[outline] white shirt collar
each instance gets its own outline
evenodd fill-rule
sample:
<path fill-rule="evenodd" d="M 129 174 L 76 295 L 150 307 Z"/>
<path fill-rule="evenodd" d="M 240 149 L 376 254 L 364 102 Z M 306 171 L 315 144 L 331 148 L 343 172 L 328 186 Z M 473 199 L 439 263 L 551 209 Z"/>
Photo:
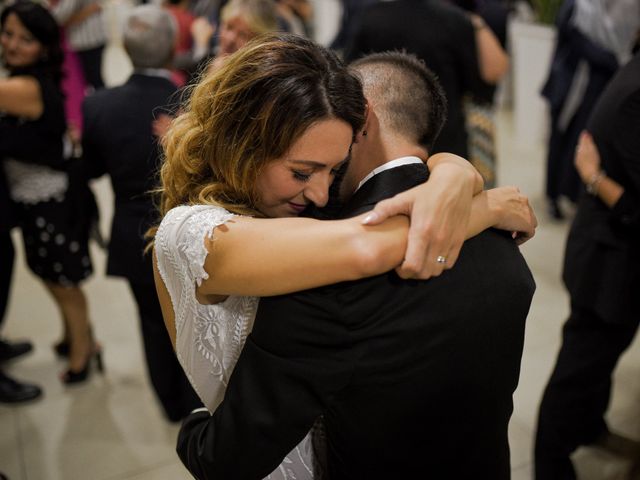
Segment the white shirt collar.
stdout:
<path fill-rule="evenodd" d="M 407 156 L 392 160 L 376 168 L 367 175 L 358 185 L 356 191 L 360 189 L 365 183 L 376 175 L 384 171 L 406 165 L 419 163 L 424 164 L 423 160 L 418 157 L 414 156 Z"/>

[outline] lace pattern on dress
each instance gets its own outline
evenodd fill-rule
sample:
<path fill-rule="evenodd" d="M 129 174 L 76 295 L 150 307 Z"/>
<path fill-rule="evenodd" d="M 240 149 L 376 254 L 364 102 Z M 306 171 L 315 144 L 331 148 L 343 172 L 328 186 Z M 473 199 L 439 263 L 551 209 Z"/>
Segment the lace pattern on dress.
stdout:
<path fill-rule="evenodd" d="M 44 165 L 31 164 L 12 159 L 5 159 L 4 166 L 11 197 L 14 201 L 33 205 L 42 202 L 46 202 L 54 199 L 60 201 L 64 200 L 64 195 L 68 188 L 68 175 L 64 172 L 56 170 Z"/>
<path fill-rule="evenodd" d="M 193 387 L 207 408 L 212 412 L 222 400 L 227 383 L 253 324 L 259 301 L 258 297 L 230 296 L 223 302 L 212 305 L 201 305 L 196 298 L 196 287 L 209 277 L 203 267 L 208 253 L 205 246 L 205 239 L 215 235 L 215 228 L 231 220 L 235 215 L 220 207 L 205 205 L 177 207 L 168 212 L 162 221 L 155 238 L 155 246 L 158 270 L 171 298 L 175 319 L 177 356 Z M 310 433 L 283 461 L 281 465 L 266 478 L 270 480 L 313 480 L 313 451 Z"/>
<path fill-rule="evenodd" d="M 270 474 L 263 480 L 322 480 L 323 478 L 314 473 L 314 456 L 312 437 L 312 432 L 309 432 L 301 442 L 285 457 L 280 465 Z"/>
<path fill-rule="evenodd" d="M 178 358 L 190 381 L 206 407 L 212 411 L 220 403 L 229 377 L 252 326 L 258 302 L 256 297 L 229 296 L 224 302 L 213 305 L 201 305 L 196 298 L 196 286 L 208 277 L 204 264 L 207 254 L 205 239 L 212 236 L 216 227 L 228 221 L 235 216 L 221 207 L 198 205 L 176 207 L 166 214 L 156 235 L 156 251 L 159 272 L 169 292 L 174 312 L 176 332 L 176 351 Z"/>

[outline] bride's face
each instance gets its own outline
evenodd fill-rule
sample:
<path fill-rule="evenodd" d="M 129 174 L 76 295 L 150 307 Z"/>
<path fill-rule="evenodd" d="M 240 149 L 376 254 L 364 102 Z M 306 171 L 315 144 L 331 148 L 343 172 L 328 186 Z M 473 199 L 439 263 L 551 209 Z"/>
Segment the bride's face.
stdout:
<path fill-rule="evenodd" d="M 328 191 L 337 170 L 348 157 L 353 134 L 351 126 L 342 120 L 329 119 L 317 122 L 307 129 L 284 156 L 269 163 L 262 172 L 257 181 L 257 188 L 259 199 L 257 206 L 258 210 L 268 217 L 286 217 L 297 216 L 311 203 L 323 207 L 328 201 Z"/>

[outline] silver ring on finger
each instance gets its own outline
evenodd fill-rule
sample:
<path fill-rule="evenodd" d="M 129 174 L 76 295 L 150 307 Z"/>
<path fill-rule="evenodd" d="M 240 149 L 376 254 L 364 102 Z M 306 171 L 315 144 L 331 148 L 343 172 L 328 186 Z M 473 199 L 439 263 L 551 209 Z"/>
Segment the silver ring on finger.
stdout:
<path fill-rule="evenodd" d="M 436 258 L 436 262 L 440 264 L 445 264 L 446 262 L 446 257 L 441 255 Z"/>

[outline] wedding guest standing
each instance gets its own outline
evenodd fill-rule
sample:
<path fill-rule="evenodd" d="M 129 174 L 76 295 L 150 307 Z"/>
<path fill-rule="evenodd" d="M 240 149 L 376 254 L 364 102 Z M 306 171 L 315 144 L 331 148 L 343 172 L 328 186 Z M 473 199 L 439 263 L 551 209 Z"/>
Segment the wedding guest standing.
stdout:
<path fill-rule="evenodd" d="M 176 92 L 169 69 L 174 49 L 176 34 L 175 24 L 169 12 L 156 5 L 145 5 L 134 8 L 128 18 L 124 30 L 124 46 L 134 66 L 134 72 L 124 85 L 99 91 L 85 100 L 84 107 L 85 129 L 83 139 L 84 157 L 94 175 L 109 174 L 115 195 L 115 206 L 110 238 L 107 274 L 126 278 L 137 305 L 148 370 L 152 385 L 168 419 L 177 422 L 200 404 L 177 360 L 164 324 L 155 289 L 150 255 L 144 255 L 145 242 L 144 234 L 151 225 L 157 223 L 156 211 L 150 192 L 156 186 L 156 176 L 160 163 L 160 148 L 152 126 L 155 117 L 164 111 L 163 107 L 176 100 L 173 96 Z"/>
<path fill-rule="evenodd" d="M 215 69 L 229 55 L 235 52 L 253 38 L 264 33 L 273 32 L 278 29 L 278 16 L 274 0 L 231 0 L 222 7 L 220 15 L 220 22 L 217 45 L 208 59 L 214 58 L 212 64 Z"/>
<path fill-rule="evenodd" d="M 540 408 L 536 441 L 536 479 L 576 479 L 570 455 L 578 446 L 598 442 L 606 443 L 610 435 L 604 416 L 607 409 L 611 392 L 611 376 L 619 358 L 634 338 L 640 319 L 640 255 L 637 247 L 640 241 L 640 53 L 616 74 L 596 105 L 587 127 L 589 134 L 582 135 L 576 155 L 576 166 L 584 186 L 567 242 L 563 278 L 571 298 L 571 314 L 563 328 L 563 341 L 554 369 L 544 394 Z"/>
<path fill-rule="evenodd" d="M 640 3 L 635 0 L 618 0 L 611 2 L 600 0 L 567 0 L 563 5 L 557 17 L 557 42 L 548 77 L 541 93 L 547 99 L 550 108 L 551 132 L 548 144 L 546 190 L 549 212 L 557 220 L 565 217 L 558 200 L 562 197 L 576 203 L 580 187 L 580 179 L 573 164 L 574 152 L 580 132 L 584 129 L 596 102 L 605 87 L 620 66 L 630 60 L 632 46 L 640 27 Z"/>
<path fill-rule="evenodd" d="M 102 59 L 107 40 L 106 27 L 102 3 L 96 0 L 59 0 L 52 9 L 53 14 L 60 25 L 64 27 L 71 48 L 78 54 L 86 81 L 96 90 L 104 87 L 102 72 Z"/>
<path fill-rule="evenodd" d="M 485 83 L 495 84 L 508 69 L 508 58 L 494 35 L 479 16 L 472 17 L 457 6 L 437 0 L 398 0 L 391 2 L 379 2 L 362 11 L 360 20 L 345 48 L 345 60 L 352 61 L 368 53 L 392 50 L 405 50 L 418 56 L 440 78 L 448 103 L 448 117 L 432 152 L 450 152 L 468 158 L 468 138 L 463 107 L 463 95 L 481 93 Z"/>
<path fill-rule="evenodd" d="M 8 303 L 14 258 L 14 249 L 9 231 L 14 225 L 14 221 L 3 169 L 0 167 L 0 263 L 1 267 L 0 272 L 0 329 L 4 319 Z M 0 338 L 0 402 L 13 403 L 31 400 L 41 396 L 42 390 L 38 386 L 24 382 L 20 382 L 6 374 L 2 368 L 2 362 L 18 357 L 30 351 L 32 347 L 31 342 L 9 342 Z"/>
<path fill-rule="evenodd" d="M 86 300 L 80 285 L 92 272 L 88 248 L 89 231 L 95 210 L 92 196 L 77 163 L 63 160 L 63 137 L 66 127 L 61 80 L 62 55 L 58 24 L 47 9 L 31 1 L 20 0 L 4 9 L 0 17 L 2 54 L 3 62 L 10 74 L 9 78 L 0 80 L 0 108 L 5 114 L 0 117 L 1 142 L 0 153 L 23 239 L 28 266 L 40 278 L 58 306 L 63 319 L 65 338 L 56 348 L 58 352 L 69 356 L 69 363 L 61 378 L 64 383 L 77 383 L 87 379 L 93 359 L 102 367 L 100 349 L 92 335 Z"/>

